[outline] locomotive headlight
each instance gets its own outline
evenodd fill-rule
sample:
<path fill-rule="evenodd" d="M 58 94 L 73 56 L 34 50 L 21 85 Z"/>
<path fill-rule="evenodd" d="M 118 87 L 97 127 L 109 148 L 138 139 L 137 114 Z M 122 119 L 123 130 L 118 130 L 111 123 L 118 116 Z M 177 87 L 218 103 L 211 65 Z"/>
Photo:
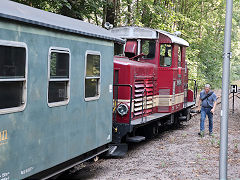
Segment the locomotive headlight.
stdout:
<path fill-rule="evenodd" d="M 125 104 L 120 104 L 117 108 L 117 112 L 122 116 L 126 115 L 128 113 L 128 109 L 129 110 L 127 105 Z"/>

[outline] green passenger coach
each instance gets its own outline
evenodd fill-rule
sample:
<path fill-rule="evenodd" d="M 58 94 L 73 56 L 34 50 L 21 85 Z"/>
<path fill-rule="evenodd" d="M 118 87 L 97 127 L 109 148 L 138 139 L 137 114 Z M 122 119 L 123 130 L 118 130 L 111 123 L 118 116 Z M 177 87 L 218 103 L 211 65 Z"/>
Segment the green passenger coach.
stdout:
<path fill-rule="evenodd" d="M 114 42 L 123 43 L 122 39 L 116 37 L 107 30 L 88 23 L 67 17 L 47 12 L 6 0 L 1 0 L 0 11 L 0 180 L 31 178 L 39 177 L 46 178 L 60 171 L 99 154 L 107 150 L 107 145 L 112 139 L 112 98 Z"/>

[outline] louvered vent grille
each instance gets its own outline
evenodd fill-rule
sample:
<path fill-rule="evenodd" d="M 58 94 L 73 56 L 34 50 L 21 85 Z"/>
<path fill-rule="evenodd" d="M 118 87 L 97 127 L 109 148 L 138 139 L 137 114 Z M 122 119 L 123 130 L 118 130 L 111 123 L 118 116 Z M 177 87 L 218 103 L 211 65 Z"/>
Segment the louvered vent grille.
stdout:
<path fill-rule="evenodd" d="M 144 80 L 137 80 L 136 79 L 135 84 L 134 107 L 134 116 L 140 116 L 149 114 L 153 112 L 153 94 L 154 89 L 153 80 L 151 79 L 146 79 Z"/>
<path fill-rule="evenodd" d="M 144 100 L 144 93 L 145 89 L 144 91 L 145 86 L 144 84 L 144 80 L 136 80 L 135 83 L 135 88 L 134 103 L 134 116 L 142 115 L 143 104 Z"/>
<path fill-rule="evenodd" d="M 147 80 L 145 81 L 146 89 L 146 97 L 147 99 L 146 104 L 145 108 L 146 106 L 146 111 L 145 113 L 147 114 L 152 113 L 153 109 L 153 93 L 154 95 L 153 90 L 153 80 Z"/>

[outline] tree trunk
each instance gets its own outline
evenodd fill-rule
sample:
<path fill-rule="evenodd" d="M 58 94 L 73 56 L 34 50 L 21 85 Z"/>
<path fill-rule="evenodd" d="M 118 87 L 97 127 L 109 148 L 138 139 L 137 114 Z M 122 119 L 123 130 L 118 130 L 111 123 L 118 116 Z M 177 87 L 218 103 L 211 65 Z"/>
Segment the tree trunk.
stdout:
<path fill-rule="evenodd" d="M 201 15 L 200 22 L 199 35 L 200 40 L 202 37 L 202 21 L 204 8 L 204 4 L 203 0 L 201 2 Z"/>
<path fill-rule="evenodd" d="M 120 0 L 115 0 L 116 4 L 115 2 L 115 14 L 114 27 L 118 26 L 119 22 L 121 24 L 120 9 Z"/>
<path fill-rule="evenodd" d="M 107 5 L 106 18 L 106 22 L 110 22 L 109 23 L 114 25 L 115 24 L 114 19 L 115 21 L 115 12 L 116 0 L 107 0 Z"/>
<path fill-rule="evenodd" d="M 103 28 L 106 22 L 107 8 L 107 0 L 106 2 L 103 6 L 103 15 L 102 20 L 103 18 L 102 25 Z"/>
<path fill-rule="evenodd" d="M 97 14 L 95 9 L 94 12 L 94 14 L 97 27 L 99 25 L 98 20 Z"/>
<path fill-rule="evenodd" d="M 131 0 L 127 0 L 127 5 L 128 3 L 127 8 L 128 6 L 127 20 L 127 24 L 130 25 L 131 25 L 131 12 L 132 14 L 131 5 Z"/>

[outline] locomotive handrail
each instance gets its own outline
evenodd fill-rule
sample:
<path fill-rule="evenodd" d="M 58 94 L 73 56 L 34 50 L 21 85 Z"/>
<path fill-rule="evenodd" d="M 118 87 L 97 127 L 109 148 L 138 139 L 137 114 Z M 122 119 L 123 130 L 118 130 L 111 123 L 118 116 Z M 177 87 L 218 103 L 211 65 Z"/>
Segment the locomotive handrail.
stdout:
<path fill-rule="evenodd" d="M 194 81 L 194 100 L 196 104 L 197 92 L 197 81 L 194 79 L 189 79 L 187 80 Z"/>
<path fill-rule="evenodd" d="M 143 124 L 143 120 L 144 110 L 144 101 L 143 103 L 144 99 L 144 95 L 146 90 L 145 88 L 142 93 L 142 122 Z"/>
<path fill-rule="evenodd" d="M 129 133 L 131 130 L 131 126 L 132 112 L 132 85 L 128 84 L 113 84 L 113 86 L 124 86 L 122 87 L 126 86 L 124 87 L 130 87 L 130 105 L 129 120 Z"/>
<path fill-rule="evenodd" d="M 128 59 L 133 60 L 134 60 L 134 59 L 143 57 L 145 55 L 142 53 L 140 54 L 135 56 L 131 58 Z"/>

